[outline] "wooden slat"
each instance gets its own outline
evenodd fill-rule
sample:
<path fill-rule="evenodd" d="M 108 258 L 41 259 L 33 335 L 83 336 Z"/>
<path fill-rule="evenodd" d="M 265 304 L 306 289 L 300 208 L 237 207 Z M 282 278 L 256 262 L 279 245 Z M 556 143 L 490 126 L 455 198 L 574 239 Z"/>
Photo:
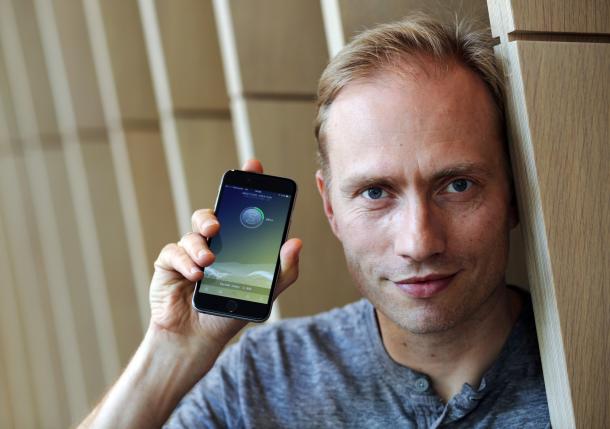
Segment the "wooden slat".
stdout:
<path fill-rule="evenodd" d="M 239 168 L 230 119 L 200 118 L 181 119 L 181 118 L 176 121 L 178 130 L 180 150 L 184 155 L 184 167 L 191 204 L 194 209 L 201 208 L 209 208 L 213 207 L 221 177 L 229 169 Z"/>
<path fill-rule="evenodd" d="M 291 229 L 291 236 L 302 238 L 304 243 L 303 252 L 300 258 L 299 278 L 296 284 L 280 297 L 281 311 L 282 317 L 300 316 L 319 312 L 356 300 L 359 296 L 348 272 L 340 245 L 332 233 L 322 209 L 322 203 L 316 188 L 314 176 L 316 170 L 315 155 L 315 146 L 311 125 L 314 112 L 313 102 L 293 101 L 267 101 L 255 100 L 247 103 L 252 129 L 253 142 L 257 143 L 256 148 L 257 157 L 264 161 L 266 170 L 270 174 L 290 177 L 297 181 L 299 188 Z"/>
<path fill-rule="evenodd" d="M 119 343 L 118 337 L 124 328 L 130 333 L 134 325 L 122 326 L 115 318 L 117 311 L 137 313 L 137 304 L 133 301 L 124 303 L 131 308 L 114 307 L 108 287 L 134 288 L 134 281 L 127 276 L 120 282 L 109 283 L 107 268 L 111 267 L 111 273 L 126 271 L 125 267 L 131 265 L 128 260 L 114 260 L 113 247 L 103 247 L 101 242 L 113 237 L 120 256 L 126 247 L 124 231 L 114 229 L 117 214 L 120 210 L 117 206 L 118 197 L 115 182 L 110 184 L 97 180 L 104 175 L 95 173 L 101 169 L 110 175 L 113 170 L 112 163 L 108 162 L 110 150 L 106 142 L 106 152 L 94 169 L 87 164 L 78 136 L 79 132 L 90 134 L 103 134 L 103 118 L 100 114 L 101 106 L 94 107 L 83 116 L 77 117 L 75 111 L 78 107 L 73 98 L 73 92 L 77 92 L 76 98 L 84 95 L 78 92 L 83 83 L 69 80 L 70 74 L 66 69 L 66 64 L 70 64 L 73 74 L 79 71 L 74 69 L 79 54 L 89 52 L 88 37 L 81 24 L 72 25 L 70 21 L 84 20 L 82 7 L 76 7 L 63 14 L 60 23 L 56 18 L 56 9 L 51 2 L 44 0 L 35 0 L 35 18 L 41 33 L 42 44 L 52 89 L 54 105 L 61 131 L 61 137 L 71 195 L 77 208 L 76 227 L 80 239 L 87 279 L 86 286 L 95 303 L 92 307 L 92 314 L 95 321 L 95 327 L 100 343 L 100 357 L 104 378 L 107 384 L 118 375 L 121 365 L 126 362 L 131 347 Z M 79 36 L 85 40 L 86 44 L 79 44 L 79 50 L 70 50 L 63 45 L 58 29 L 60 24 L 72 33 L 79 29 L 83 33 Z M 99 228 L 103 223 L 102 214 L 95 211 L 100 203 L 112 214 L 109 228 Z M 84 81 L 95 84 L 95 71 Z M 99 104 L 99 97 L 93 97 L 90 102 Z M 63 3 L 60 13 L 69 8 Z M 109 260 L 117 264 L 111 266 Z M 71 57 L 67 62 L 64 57 Z M 97 93 L 94 87 L 91 92 Z"/>
<path fill-rule="evenodd" d="M 553 427 L 606 427 L 610 425 L 610 390 L 603 375 L 610 371 L 610 338 L 606 332 L 610 322 L 610 270 L 607 244 L 610 240 L 610 154 L 610 113 L 609 109 L 610 89 L 607 77 L 610 72 L 610 46 L 605 44 L 527 42 L 511 42 L 498 50 L 508 63 L 512 98 L 509 103 L 514 143 L 512 148 L 517 180 L 522 223 L 524 227 L 526 250 L 548 398 Z"/>
<path fill-rule="evenodd" d="M 155 0 L 154 4 L 157 10 L 158 22 L 168 75 L 168 79 L 171 90 L 172 108 L 178 111 L 191 110 L 228 110 L 228 99 L 224 81 L 219 47 L 211 0 L 184 0 L 177 2 L 170 0 Z"/>
<path fill-rule="evenodd" d="M 377 24 L 395 21 L 410 13 L 422 11 L 443 20 L 453 20 L 456 12 L 459 16 L 479 19 L 485 25 L 489 25 L 486 2 L 485 0 L 451 0 L 440 2 L 431 2 L 427 0 L 339 0 L 341 15 L 341 20 L 343 24 L 345 38 L 348 42 L 354 35 Z"/>
<path fill-rule="evenodd" d="M 178 226 L 173 205 L 165 155 L 159 129 L 142 129 L 140 130 L 126 130 L 125 134 L 126 148 L 128 153 L 136 195 L 136 200 L 140 216 L 139 220 L 142 224 L 145 258 L 150 273 L 152 276 L 153 264 L 162 248 L 166 243 L 178 240 Z"/>
<path fill-rule="evenodd" d="M 28 366 L 28 358 L 26 354 L 26 332 L 23 326 L 23 319 L 19 312 L 15 289 L 18 287 L 10 262 L 8 237 L 5 232 L 6 226 L 2 212 L 8 208 L 2 207 L 3 201 L 0 201 L 0 347 L 5 373 L 1 382 L 10 410 L 10 423 L 3 427 L 30 428 L 35 428 L 39 409 L 35 405 L 34 385 Z M 0 158 L 10 155 L 5 152 Z"/>
<path fill-rule="evenodd" d="M 123 122 L 147 125 L 152 121 L 154 126 L 158 118 L 148 61 L 145 48 L 141 22 L 137 2 L 120 0 L 85 0 L 85 6 L 89 3 L 97 3 L 104 29 L 105 41 L 107 45 L 109 64 L 116 91 L 121 118 Z"/>
<path fill-rule="evenodd" d="M 319 1 L 301 0 L 259 0 L 254 2 L 247 0 L 229 0 L 242 80 L 242 88 L 245 93 L 266 94 L 315 94 L 318 79 L 328 59 L 320 6 Z"/>
<path fill-rule="evenodd" d="M 610 34 L 610 3 L 605 0 L 538 0 L 534 1 L 522 0 L 502 0 L 508 3 L 508 12 L 511 16 L 511 25 L 506 28 L 506 32 L 519 31 L 573 33 L 587 33 Z"/>
<path fill-rule="evenodd" d="M 8 237 L 10 261 L 15 278 L 19 313 L 24 315 L 24 329 L 25 355 L 34 383 L 32 408 L 37 415 L 37 426 L 65 427 L 69 422 L 65 386 L 61 381 L 62 373 L 50 305 L 47 283 L 47 277 L 44 267 L 40 239 L 36 233 L 37 227 L 33 214 L 32 198 L 29 188 L 22 154 L 13 153 L 0 159 L 0 199 Z"/>
<path fill-rule="evenodd" d="M 45 165 L 37 112 L 36 106 L 38 99 L 34 90 L 43 88 L 48 81 L 41 82 L 38 86 L 32 86 L 31 81 L 40 79 L 39 73 L 28 73 L 26 58 L 31 58 L 30 64 L 42 64 L 43 60 L 38 37 L 32 37 L 30 25 L 25 28 L 17 28 L 17 14 L 11 2 L 5 0 L 2 4 L 0 19 L 2 43 L 12 96 L 17 115 L 17 126 L 23 152 L 26 179 L 31 191 L 36 228 L 33 232 L 39 235 L 48 290 L 44 291 L 51 318 L 49 328 L 54 331 L 53 339 L 57 342 L 61 372 L 61 379 L 65 386 L 67 405 L 72 422 L 82 416 L 88 407 L 84 377 L 84 370 L 78 346 L 73 309 L 75 303 L 71 299 L 68 279 L 66 274 L 67 268 L 57 223 L 59 213 L 51 198 L 51 190 L 48 172 Z M 31 12 L 31 6 L 29 10 L 21 10 L 17 12 Z M 28 37 L 22 38 L 22 32 L 27 33 Z M 33 43 L 31 47 L 23 42 Z M 47 96 L 50 91 L 46 84 Z M 48 98 L 40 101 L 48 103 Z"/>
<path fill-rule="evenodd" d="M 115 335 L 121 364 L 126 365 L 143 335 L 143 328 L 141 323 L 140 312 L 137 296 L 137 288 L 148 288 L 148 284 L 134 284 L 132 275 L 131 262 L 125 239 L 126 235 L 122 214 L 118 206 L 119 202 L 117 191 L 117 184 L 112 165 L 112 157 L 108 141 L 104 139 L 92 140 L 81 140 L 81 147 L 83 166 L 87 173 L 88 193 L 90 197 L 93 210 L 98 243 L 100 247 L 102 258 L 98 263 L 102 265 L 106 282 L 105 287 L 111 304 L 110 310 L 116 329 Z"/>
<path fill-rule="evenodd" d="M 59 132 L 57 125 L 57 121 L 54 113 L 52 97 L 48 78 L 47 69 L 45 64 L 40 41 L 40 34 L 36 24 L 36 20 L 33 19 L 34 11 L 32 0 L 19 0 L 11 2 L 14 6 L 17 26 L 18 27 L 22 45 L 26 48 L 23 53 L 30 86 L 36 100 L 34 106 L 39 135 L 46 136 L 57 136 Z"/>

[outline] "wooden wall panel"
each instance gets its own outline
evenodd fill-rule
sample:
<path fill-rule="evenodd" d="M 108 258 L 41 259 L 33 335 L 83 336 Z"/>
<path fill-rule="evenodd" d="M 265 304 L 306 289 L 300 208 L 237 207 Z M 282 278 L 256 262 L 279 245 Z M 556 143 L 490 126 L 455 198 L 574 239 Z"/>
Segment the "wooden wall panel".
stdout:
<path fill-rule="evenodd" d="M 178 229 L 171 192 L 166 160 L 160 133 L 158 128 L 144 128 L 126 127 L 125 132 L 125 140 L 129 163 L 138 206 L 138 220 L 141 224 L 143 235 L 144 258 L 147 266 L 147 282 L 137 286 L 145 291 L 145 304 L 148 308 L 148 284 L 152 275 L 154 262 L 164 245 L 177 240 Z"/>
<path fill-rule="evenodd" d="M 305 101 L 252 100 L 247 102 L 252 128 L 253 141 L 259 143 L 256 147 L 257 156 L 265 162 L 265 167 L 270 174 L 290 177 L 297 181 L 299 188 L 290 234 L 303 240 L 304 246 L 300 261 L 299 279 L 296 284 L 279 298 L 282 317 L 298 316 L 315 313 L 333 308 L 358 299 L 359 295 L 346 267 L 341 246 L 331 231 L 323 211 L 321 199 L 316 188 L 314 174 L 317 168 L 315 160 L 315 144 L 311 125 L 314 112 L 313 103 Z"/>
<path fill-rule="evenodd" d="M 349 41 L 354 35 L 377 24 L 395 21 L 410 13 L 418 11 L 424 11 L 445 20 L 453 19 L 456 12 L 461 16 L 472 17 L 480 20 L 485 25 L 489 25 L 486 2 L 485 0 L 452 0 L 440 2 L 433 2 L 422 0 L 339 0 L 341 19 L 345 40 Z"/>
<path fill-rule="evenodd" d="M 23 314 L 25 353 L 29 370 L 32 374 L 34 393 L 32 407 L 36 413 L 38 426 L 64 427 L 70 422 L 65 386 L 62 380 L 62 372 L 51 308 L 47 281 L 48 277 L 44 267 L 40 238 L 36 232 L 38 227 L 33 214 L 34 210 L 22 153 L 14 152 L 0 159 L 0 205 L 3 209 L 2 216 L 6 223 L 6 232 L 8 237 L 10 261 L 14 273 L 19 313 Z"/>
<path fill-rule="evenodd" d="M 155 122 L 158 118 L 148 61 L 146 53 L 141 21 L 137 2 L 120 0 L 85 0 L 85 4 L 90 3 L 96 3 L 100 6 L 94 11 L 99 11 L 102 21 L 111 75 L 115 88 L 119 112 L 125 127 L 149 125 L 151 120 Z M 96 52 L 94 43 L 94 56 L 105 56 L 100 52 Z M 88 29 L 91 35 L 91 23 Z"/>
<path fill-rule="evenodd" d="M 179 144 L 181 152 L 189 155 L 184 157 L 183 167 L 185 172 L 190 200 L 193 208 L 212 208 L 215 201 L 220 180 L 226 170 L 238 168 L 237 155 L 230 118 L 210 118 L 200 117 L 198 118 L 180 118 L 176 120 L 179 139 Z"/>
<path fill-rule="evenodd" d="M 610 423 L 610 416 L 607 405 L 610 401 L 610 390 L 601 374 L 607 374 L 610 369 L 608 357 L 610 345 L 607 329 L 610 324 L 610 276 L 609 255 L 606 244 L 610 241 L 610 201 L 603 196 L 610 195 L 610 142 L 609 112 L 610 87 L 606 78 L 610 72 L 610 46 L 606 44 L 536 42 L 511 42 L 500 50 L 511 68 L 510 83 L 513 97 L 510 103 L 514 137 L 513 151 L 519 180 L 518 193 L 525 223 L 526 244 L 529 260 L 536 262 L 529 266 L 533 297 L 550 408 L 554 427 L 607 427 Z"/>
<path fill-rule="evenodd" d="M 98 133 L 105 128 L 105 120 L 103 114 L 99 89 L 96 78 L 96 72 L 93 61 L 82 1 L 78 0 L 49 0 L 53 7 L 56 24 L 57 34 L 63 53 L 61 60 L 63 61 L 66 75 L 70 89 L 70 99 L 80 134 Z"/>
<path fill-rule="evenodd" d="M 513 31 L 534 32 L 610 34 L 610 3 L 606 0 L 539 0 L 535 1 L 521 0 L 500 0 L 506 4 L 506 9 L 509 19 L 505 30 L 509 33 Z"/>
<path fill-rule="evenodd" d="M 9 252 L 10 248 L 7 235 L 5 231 L 7 226 L 2 215 L 4 201 L 0 200 L 0 342 L 1 356 L 5 373 L 0 382 L 7 399 L 11 421 L 1 427 L 32 428 L 37 427 L 38 415 L 39 411 L 36 406 L 36 398 L 34 392 L 36 387 L 29 371 L 24 338 L 26 334 L 23 325 L 23 318 L 19 311 L 15 290 L 18 286 L 14 275 Z M 10 155 L 7 151 L 0 154 L 0 158 L 5 158 Z"/>
<path fill-rule="evenodd" d="M 97 238 L 103 257 L 98 263 L 102 264 L 106 282 L 105 286 L 111 305 L 111 313 L 117 330 L 115 335 L 121 364 L 126 364 L 142 338 L 143 332 L 137 299 L 137 288 L 147 288 L 149 284 L 133 284 L 133 280 L 129 254 L 125 241 L 126 234 L 123 219 L 119 207 L 120 202 L 117 192 L 117 184 L 112 167 L 112 158 L 107 140 L 103 139 L 95 140 L 81 140 L 81 148 L 84 167 L 87 172 L 88 183 L 89 187 L 88 192 L 91 199 L 98 234 Z"/>
<path fill-rule="evenodd" d="M 162 48 L 165 58 L 173 108 L 175 111 L 228 110 L 228 97 L 226 91 L 211 0 L 183 0 L 179 3 L 169 0 L 155 0 L 159 28 L 161 35 Z"/>
<path fill-rule="evenodd" d="M 52 96 L 46 67 L 40 41 L 40 34 L 34 16 L 34 9 L 32 0 L 19 0 L 11 2 L 14 6 L 15 15 L 21 43 L 25 48 L 23 52 L 28 79 L 32 94 L 34 94 L 35 98 L 34 107 L 39 136 L 44 136 L 53 137 L 59 134 L 56 118 L 54 112 Z"/>
<path fill-rule="evenodd" d="M 95 400 L 103 393 L 106 382 L 102 368 L 101 354 L 100 350 L 103 346 L 99 338 L 95 325 L 93 306 L 97 305 L 95 298 L 91 296 L 89 288 L 85 287 L 88 281 L 80 239 L 76 228 L 78 211 L 75 207 L 70 189 L 64 150 L 59 140 L 45 142 L 43 152 L 44 160 L 48 173 L 52 200 L 58 212 L 57 224 L 61 237 L 62 250 L 64 255 L 66 277 L 68 281 L 76 334 L 78 341 L 78 350 L 83 366 L 83 372 L 87 395 L 86 400 L 88 406 L 92 406 Z"/>
<path fill-rule="evenodd" d="M 320 5 L 319 1 L 299 0 L 286 1 L 280 0 L 259 0 L 255 2 L 247 0 L 233 0 L 229 2 L 232 15 L 236 46 L 242 80 L 241 84 L 245 94 L 301 94 L 309 96 L 315 93 L 318 79 L 327 61 L 326 46 Z"/>

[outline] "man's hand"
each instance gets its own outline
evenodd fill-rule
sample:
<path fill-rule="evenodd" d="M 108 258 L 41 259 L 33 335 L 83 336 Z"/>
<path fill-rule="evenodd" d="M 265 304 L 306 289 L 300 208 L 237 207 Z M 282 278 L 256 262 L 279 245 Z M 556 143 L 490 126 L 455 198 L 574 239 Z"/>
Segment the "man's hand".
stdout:
<path fill-rule="evenodd" d="M 155 263 L 155 270 L 150 289 L 151 320 L 149 329 L 172 333 L 194 341 L 210 342 L 222 347 L 247 323 L 239 320 L 199 313 L 193 310 L 191 302 L 194 289 L 194 283 L 201 279 L 204 275 L 201 269 L 210 265 L 214 262 L 215 257 L 207 245 L 207 239 L 217 234 L 221 227 L 212 209 L 199 209 L 191 217 L 192 231 L 183 236 L 179 242 L 166 245 Z M 285 242 L 280 251 L 281 270 L 276 289 L 276 296 L 296 280 L 298 273 L 298 257 L 302 242 L 296 238 Z M 244 171 L 262 173 L 262 167 L 259 161 L 249 160 L 243 167 Z"/>
<path fill-rule="evenodd" d="M 240 320 L 199 313 L 192 308 L 191 302 L 195 284 L 204 275 L 201 269 L 212 264 L 215 258 L 207 246 L 207 239 L 217 234 L 220 226 L 211 209 L 203 209 L 195 212 L 192 217 L 193 232 L 187 234 L 178 242 L 164 247 L 155 263 L 155 270 L 150 289 L 151 320 L 144 339 L 124 372 L 100 403 L 79 427 L 138 428 L 160 427 L 169 416 L 178 402 L 211 367 L 224 346 L 246 323 Z M 298 275 L 298 257 L 302 244 L 299 239 L 290 239 L 282 247 L 280 253 L 281 270 L 274 298 L 295 281 Z M 262 173 L 262 167 L 259 161 L 251 160 L 244 165 L 243 170 Z"/>

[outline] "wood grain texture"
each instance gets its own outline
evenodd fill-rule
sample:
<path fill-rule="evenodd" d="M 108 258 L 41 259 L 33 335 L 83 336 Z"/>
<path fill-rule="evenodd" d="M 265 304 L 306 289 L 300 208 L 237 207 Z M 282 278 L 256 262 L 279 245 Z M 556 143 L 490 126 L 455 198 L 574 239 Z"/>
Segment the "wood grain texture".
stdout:
<path fill-rule="evenodd" d="M 57 227 L 61 236 L 61 245 L 64 256 L 66 278 L 69 286 L 70 299 L 74 316 L 76 334 L 78 339 L 78 350 L 81 357 L 86 387 L 88 405 L 90 408 L 103 392 L 106 383 L 103 375 L 100 348 L 104 346 L 100 342 L 96 331 L 92 306 L 96 304 L 95 296 L 91 296 L 88 288 L 82 286 L 88 282 L 81 243 L 76 227 L 77 212 L 68 181 L 67 170 L 63 147 L 58 140 L 43 142 L 43 154 L 49 178 L 49 187 L 54 206 L 57 214 Z"/>
<path fill-rule="evenodd" d="M 303 240 L 304 245 L 300 260 L 299 280 L 279 298 L 282 317 L 294 317 L 312 314 L 346 304 L 359 298 L 356 288 L 348 274 L 342 249 L 339 242 L 332 233 L 323 212 L 321 199 L 316 189 L 314 175 L 317 168 L 315 160 L 315 142 L 311 125 L 314 112 L 313 102 L 293 101 L 251 101 L 247 103 L 256 157 L 262 161 L 268 174 L 291 177 L 296 181 L 299 187 L 290 234 Z"/>
<path fill-rule="evenodd" d="M 119 198 L 110 149 L 108 142 L 104 140 L 81 141 L 81 148 L 85 172 L 87 176 L 88 192 L 91 200 L 102 260 L 98 262 L 102 265 L 106 281 L 106 289 L 111 305 L 110 309 L 116 332 L 116 338 L 121 365 L 125 366 L 143 336 L 142 324 L 140 322 L 139 307 L 135 288 L 147 288 L 149 284 L 134 284 L 131 267 L 131 261 L 127 247 L 125 227 L 119 203 Z"/>
<path fill-rule="evenodd" d="M 111 69 L 115 84 L 119 107 L 122 119 L 126 121 L 136 121 L 157 120 L 157 114 L 148 60 L 145 47 L 139 11 L 136 1 L 112 0 L 99 1 L 111 65 Z"/>
<path fill-rule="evenodd" d="M 301 0 L 258 0 L 254 2 L 247 0 L 230 0 L 230 7 L 233 19 L 233 25 L 242 81 L 242 85 L 244 93 L 273 94 L 315 94 L 318 79 L 328 59 L 320 6 L 319 1 Z"/>
<path fill-rule="evenodd" d="M 509 12 L 512 16 L 511 23 L 512 25 L 506 28 L 506 32 L 519 31 L 551 32 L 572 33 L 589 33 L 610 34 L 610 3 L 606 0 L 538 0 L 534 1 L 526 0 L 501 0 L 509 3 Z"/>
<path fill-rule="evenodd" d="M 39 410 L 30 404 L 35 403 L 34 384 L 31 372 L 28 367 L 28 359 L 26 355 L 26 343 L 24 339 L 26 335 L 23 325 L 23 316 L 19 311 L 16 295 L 16 288 L 18 287 L 10 261 L 8 237 L 5 231 L 6 227 L 2 212 L 4 208 L 0 200 L 0 347 L 2 359 L 4 364 L 5 376 L 0 382 L 4 388 L 4 394 L 8 397 L 10 417 L 10 424 L 2 427 L 9 427 L 24 428 L 35 428 Z"/>
<path fill-rule="evenodd" d="M 125 134 L 125 139 L 128 151 L 140 220 L 144 234 L 144 244 L 146 264 L 150 269 L 151 275 L 154 262 L 164 245 L 178 240 L 178 230 L 169 181 L 165 155 L 159 131 L 154 129 L 128 130 Z"/>
<path fill-rule="evenodd" d="M 178 2 L 170 0 L 156 0 L 155 3 L 167 69 L 173 107 L 177 110 L 228 109 L 229 105 L 222 68 L 218 39 L 211 0 L 182 0 Z"/>
<path fill-rule="evenodd" d="M 176 120 L 179 137 L 179 148 L 182 154 L 183 164 L 191 207 L 195 210 L 201 208 L 213 208 L 221 178 L 225 171 L 230 169 L 239 168 L 236 149 L 230 119 L 214 118 L 194 117 L 196 118 L 180 118 Z"/>
<path fill-rule="evenodd" d="M 553 427 L 608 427 L 610 423 L 610 392 L 605 375 L 610 371 L 610 338 L 606 332 L 610 323 L 610 256 L 606 247 L 610 239 L 610 120 L 609 101 L 610 46 L 605 44 L 528 42 L 512 42 L 497 49 L 509 66 L 511 133 L 513 137 L 512 152 L 528 261 L 528 266 L 547 391 Z"/>
<path fill-rule="evenodd" d="M 345 38 L 347 42 L 356 34 L 377 24 L 395 21 L 410 13 L 422 11 L 443 20 L 452 20 L 457 12 L 459 16 L 470 17 L 480 20 L 483 26 L 489 26 L 487 9 L 485 0 L 456 0 L 442 1 L 416 0 L 340 0 L 340 6 Z"/>
<path fill-rule="evenodd" d="M 38 426 L 65 427 L 70 422 L 65 386 L 62 380 L 62 374 L 58 348 L 51 310 L 47 277 L 44 267 L 40 238 L 37 233 L 37 224 L 34 217 L 32 199 L 25 170 L 25 163 L 22 153 L 15 151 L 8 156 L 0 159 L 0 204 L 5 221 L 9 247 L 9 262 L 12 267 L 16 285 L 15 291 L 19 313 L 23 315 L 25 357 L 33 379 L 33 396 L 31 405 L 36 411 Z"/>
<path fill-rule="evenodd" d="M 58 34 L 61 46 L 61 54 L 70 88 L 70 96 L 73 107 L 78 129 L 84 132 L 97 132 L 105 128 L 105 124 L 100 97 L 99 89 L 97 85 L 95 68 L 93 62 L 90 40 L 88 35 L 82 1 L 78 0 L 50 0 L 53 5 Z"/>
<path fill-rule="evenodd" d="M 17 25 L 21 42 L 26 68 L 27 76 L 34 100 L 35 100 L 34 106 L 39 135 L 46 136 L 59 135 L 58 127 L 53 107 L 53 102 L 47 70 L 40 41 L 40 36 L 34 15 L 34 9 L 32 0 L 12 0 L 14 7 Z"/>

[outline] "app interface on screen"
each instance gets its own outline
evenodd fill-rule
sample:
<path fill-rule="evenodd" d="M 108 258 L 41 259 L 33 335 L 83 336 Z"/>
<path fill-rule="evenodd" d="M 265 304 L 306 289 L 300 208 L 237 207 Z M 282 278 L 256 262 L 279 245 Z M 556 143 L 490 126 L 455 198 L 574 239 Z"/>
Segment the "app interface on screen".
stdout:
<path fill-rule="evenodd" d="M 282 236 L 291 201 L 291 195 L 231 185 L 225 185 L 216 211 L 221 227 L 219 234 L 212 239 L 210 248 L 216 257 L 215 263 L 205 269 L 199 292 L 261 303 L 267 303 L 272 282 L 276 263 L 281 244 Z"/>

